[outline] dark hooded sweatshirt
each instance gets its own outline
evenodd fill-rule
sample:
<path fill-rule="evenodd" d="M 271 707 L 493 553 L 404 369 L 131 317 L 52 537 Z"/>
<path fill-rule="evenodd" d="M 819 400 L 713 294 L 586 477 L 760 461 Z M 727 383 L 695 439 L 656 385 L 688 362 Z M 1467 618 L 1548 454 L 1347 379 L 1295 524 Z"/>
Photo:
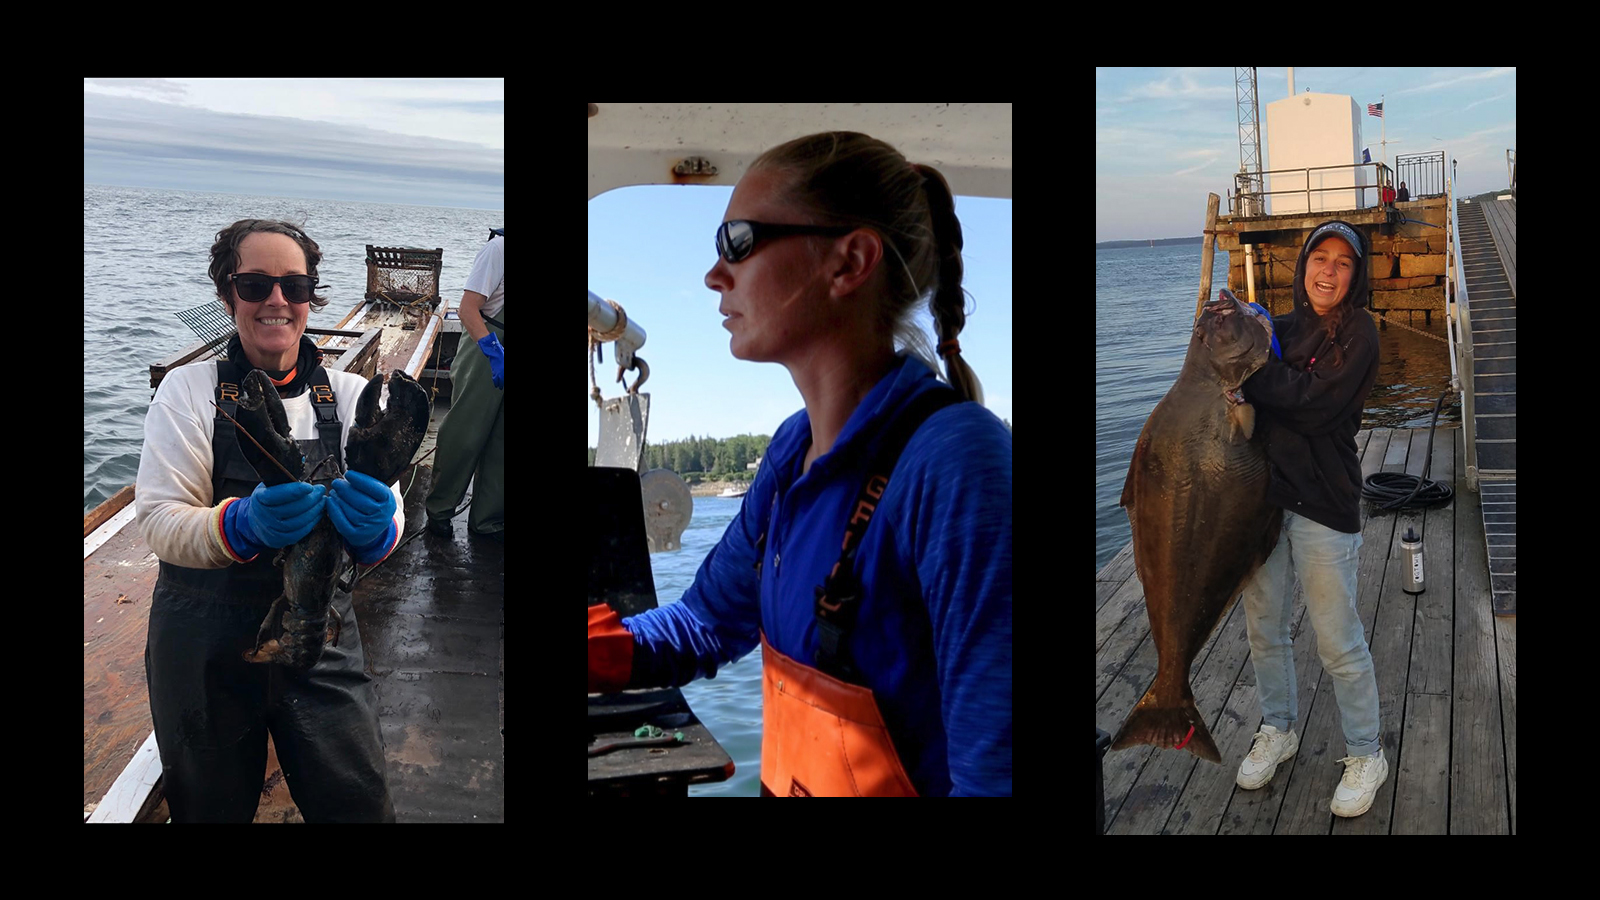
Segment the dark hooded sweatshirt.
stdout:
<path fill-rule="evenodd" d="M 1358 533 L 1361 472 L 1355 440 L 1365 403 L 1378 372 L 1378 333 L 1367 310 L 1369 251 L 1363 234 L 1362 257 L 1356 264 L 1348 294 L 1328 316 L 1345 314 L 1337 329 L 1337 349 L 1311 305 L 1304 284 L 1307 260 L 1314 246 L 1308 243 L 1300 253 L 1294 276 L 1294 310 L 1273 320 L 1283 359 L 1273 358 L 1244 383 L 1245 398 L 1258 410 L 1258 427 L 1265 426 L 1271 473 L 1268 501 L 1342 533 Z"/>

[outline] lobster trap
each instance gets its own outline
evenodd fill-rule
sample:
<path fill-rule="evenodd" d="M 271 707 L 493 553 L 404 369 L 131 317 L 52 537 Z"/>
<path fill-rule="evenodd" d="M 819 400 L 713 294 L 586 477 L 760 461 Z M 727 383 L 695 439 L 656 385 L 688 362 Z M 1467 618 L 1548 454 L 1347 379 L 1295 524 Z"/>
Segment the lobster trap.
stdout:
<path fill-rule="evenodd" d="M 443 248 L 428 250 L 413 248 L 378 247 L 366 244 L 367 282 L 365 299 L 402 305 L 425 303 L 435 306 L 440 302 L 440 284 Z"/>
<path fill-rule="evenodd" d="M 208 349 L 216 349 L 218 358 L 226 358 L 221 348 L 237 329 L 224 304 L 219 301 L 211 301 L 202 305 L 175 313 L 201 340 Z"/>

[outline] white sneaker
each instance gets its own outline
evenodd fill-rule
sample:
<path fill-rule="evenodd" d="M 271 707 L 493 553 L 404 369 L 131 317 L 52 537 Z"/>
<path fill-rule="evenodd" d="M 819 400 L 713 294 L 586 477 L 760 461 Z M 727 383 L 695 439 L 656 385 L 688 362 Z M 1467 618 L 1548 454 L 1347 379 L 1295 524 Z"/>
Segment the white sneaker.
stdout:
<path fill-rule="evenodd" d="M 1338 760 L 1347 766 L 1330 805 L 1331 811 L 1338 816 L 1351 818 L 1369 811 L 1379 787 L 1386 781 L 1388 766 L 1381 748 L 1376 755 L 1363 757 L 1348 757 Z"/>
<path fill-rule="evenodd" d="M 1291 758 L 1298 749 L 1299 742 L 1297 733 L 1292 729 L 1286 733 L 1280 732 L 1274 727 L 1264 725 L 1254 736 L 1253 745 L 1238 770 L 1236 782 L 1241 788 L 1252 790 L 1262 788 L 1273 778 L 1278 764 Z"/>

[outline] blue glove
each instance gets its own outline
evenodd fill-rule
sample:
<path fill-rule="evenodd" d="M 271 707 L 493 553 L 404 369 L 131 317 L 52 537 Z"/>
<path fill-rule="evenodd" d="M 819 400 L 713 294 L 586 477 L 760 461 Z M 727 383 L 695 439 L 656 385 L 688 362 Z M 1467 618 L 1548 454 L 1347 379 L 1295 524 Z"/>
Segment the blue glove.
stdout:
<path fill-rule="evenodd" d="M 327 507 L 329 519 L 351 547 L 359 549 L 367 547 L 385 535 L 396 511 L 395 496 L 388 486 L 370 476 L 354 471 L 348 471 L 345 476 L 332 482 Z"/>
<path fill-rule="evenodd" d="M 1274 355 L 1280 359 L 1282 358 L 1281 349 L 1275 330 L 1271 333 L 1271 346 Z M 1269 311 L 1261 305 L 1256 303 L 1247 304 L 1252 307 L 1262 316 L 1266 319 L 1268 323 L 1272 323 L 1272 317 Z"/>
<path fill-rule="evenodd" d="M 491 332 L 476 343 L 488 360 L 491 366 L 492 381 L 495 387 L 503 390 L 504 384 L 503 376 L 504 360 L 504 353 L 503 346 L 495 334 Z"/>
<path fill-rule="evenodd" d="M 309 533 L 323 514 L 326 495 L 324 488 L 307 482 L 295 481 L 269 487 L 260 482 L 250 496 L 230 505 L 225 514 L 225 526 L 229 531 L 230 542 L 239 537 L 253 545 L 257 553 L 260 547 L 282 548 L 302 539 Z"/>

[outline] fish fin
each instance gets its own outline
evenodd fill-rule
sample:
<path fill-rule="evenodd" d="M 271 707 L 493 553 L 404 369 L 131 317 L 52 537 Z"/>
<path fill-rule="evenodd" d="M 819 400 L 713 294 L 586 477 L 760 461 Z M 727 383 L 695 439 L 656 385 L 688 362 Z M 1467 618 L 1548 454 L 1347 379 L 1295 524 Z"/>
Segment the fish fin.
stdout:
<path fill-rule="evenodd" d="M 1127 508 L 1131 516 L 1134 506 L 1134 488 L 1137 474 L 1141 467 L 1150 442 L 1141 434 L 1130 462 L 1123 490 L 1119 502 L 1119 506 Z"/>
<path fill-rule="evenodd" d="M 1110 747 L 1113 751 L 1147 743 L 1165 749 L 1182 748 L 1203 759 L 1220 764 L 1221 756 L 1191 696 L 1181 699 L 1176 706 L 1158 706 L 1151 689 L 1141 700 L 1118 733 Z"/>
<path fill-rule="evenodd" d="M 1248 403 L 1241 403 L 1229 406 L 1228 415 L 1229 421 L 1232 426 L 1231 437 L 1236 441 L 1242 432 L 1244 441 L 1250 440 L 1253 436 L 1255 424 L 1255 411 L 1252 405 Z"/>

